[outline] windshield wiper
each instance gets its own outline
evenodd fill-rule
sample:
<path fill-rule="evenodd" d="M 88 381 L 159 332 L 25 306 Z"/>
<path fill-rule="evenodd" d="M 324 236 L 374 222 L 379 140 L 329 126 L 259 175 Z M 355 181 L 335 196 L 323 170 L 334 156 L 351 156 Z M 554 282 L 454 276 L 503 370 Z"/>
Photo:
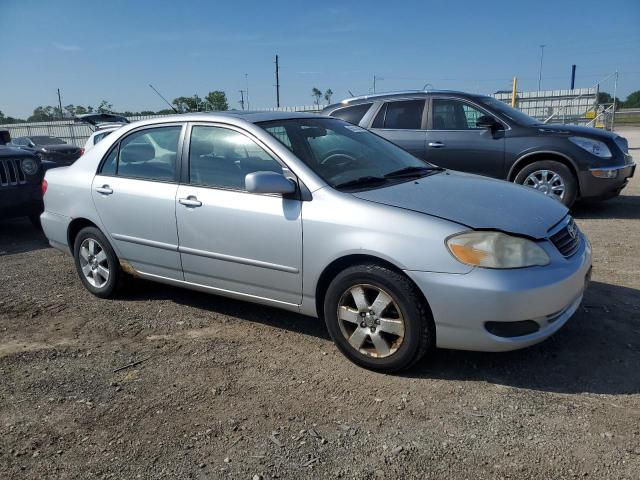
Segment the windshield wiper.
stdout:
<path fill-rule="evenodd" d="M 341 183 L 339 183 L 333 187 L 337 189 L 355 187 L 364 187 L 383 184 L 387 182 L 387 179 L 383 177 L 369 176 L 364 176 L 358 178 Z"/>
<path fill-rule="evenodd" d="M 444 168 L 436 166 L 410 166 L 388 173 L 383 176 L 386 178 L 394 178 L 405 177 L 420 176 L 426 172 L 430 172 L 443 171 Z"/>

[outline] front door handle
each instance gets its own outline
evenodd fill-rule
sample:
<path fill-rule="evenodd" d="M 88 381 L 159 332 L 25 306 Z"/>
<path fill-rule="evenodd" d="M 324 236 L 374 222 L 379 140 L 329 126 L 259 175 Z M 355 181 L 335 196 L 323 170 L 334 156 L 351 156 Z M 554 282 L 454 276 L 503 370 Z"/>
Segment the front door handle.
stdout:
<path fill-rule="evenodd" d="M 96 187 L 96 191 L 101 194 L 104 195 L 109 195 L 113 194 L 113 189 L 110 188 L 108 184 L 107 186 L 106 184 L 101 187 Z"/>
<path fill-rule="evenodd" d="M 187 196 L 189 197 L 179 199 L 179 203 L 188 207 L 189 207 L 193 208 L 202 206 L 202 202 L 197 199 L 197 197 L 193 196 Z"/>
<path fill-rule="evenodd" d="M 429 147 L 436 148 L 441 148 L 447 146 L 443 143 L 438 141 L 434 142 L 429 142 L 428 145 Z"/>

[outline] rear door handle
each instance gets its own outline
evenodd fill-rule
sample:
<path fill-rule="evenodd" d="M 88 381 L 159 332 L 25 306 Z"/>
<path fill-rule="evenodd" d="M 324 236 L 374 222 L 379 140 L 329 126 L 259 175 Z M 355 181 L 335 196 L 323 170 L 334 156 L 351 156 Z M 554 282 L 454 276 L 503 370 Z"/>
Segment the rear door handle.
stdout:
<path fill-rule="evenodd" d="M 441 148 L 447 146 L 443 143 L 438 141 L 436 142 L 429 142 L 428 145 L 429 147 L 436 148 Z"/>
<path fill-rule="evenodd" d="M 113 194 L 113 189 L 110 188 L 109 185 L 104 185 L 101 187 L 96 187 L 96 191 L 101 194 L 105 195 L 109 195 Z"/>
<path fill-rule="evenodd" d="M 202 206 L 202 202 L 196 199 L 198 198 L 194 196 L 187 196 L 189 197 L 179 199 L 179 203 L 185 206 L 193 208 Z"/>

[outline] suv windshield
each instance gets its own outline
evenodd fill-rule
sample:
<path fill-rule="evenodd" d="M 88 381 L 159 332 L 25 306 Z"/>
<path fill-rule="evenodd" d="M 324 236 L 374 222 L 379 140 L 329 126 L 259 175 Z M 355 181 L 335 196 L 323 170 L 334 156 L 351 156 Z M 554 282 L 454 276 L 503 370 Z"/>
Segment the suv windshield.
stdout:
<path fill-rule="evenodd" d="M 378 187 L 428 174 L 441 169 L 413 156 L 390 142 L 362 128 L 337 119 L 294 119 L 263 122 L 257 124 L 282 143 L 324 180 L 334 188 L 348 190 Z"/>
<path fill-rule="evenodd" d="M 37 145 L 53 145 L 63 144 L 67 143 L 57 137 L 45 136 L 33 136 L 35 137 L 30 137 L 32 142 Z"/>
<path fill-rule="evenodd" d="M 518 109 L 514 108 L 499 100 L 492 97 L 484 96 L 475 98 L 480 102 L 519 124 L 523 126 L 531 126 L 540 124 L 540 121 L 527 115 Z"/>

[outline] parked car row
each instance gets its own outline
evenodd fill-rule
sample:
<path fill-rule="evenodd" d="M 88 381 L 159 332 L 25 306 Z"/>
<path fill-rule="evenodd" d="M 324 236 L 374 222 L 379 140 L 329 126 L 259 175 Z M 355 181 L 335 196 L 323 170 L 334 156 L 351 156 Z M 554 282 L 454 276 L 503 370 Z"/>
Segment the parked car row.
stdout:
<path fill-rule="evenodd" d="M 635 168 L 625 139 L 614 133 L 580 126 L 542 124 L 537 120 L 493 97 L 450 91 L 419 92 L 411 91 L 351 98 L 325 108 L 323 113 L 360 125 L 395 143 L 418 157 L 445 168 L 488 176 L 521 184 L 533 188 L 570 206 L 578 199 L 606 199 L 618 195 L 633 174 Z"/>
<path fill-rule="evenodd" d="M 45 210 L 41 217 L 43 229 L 51 245 L 71 255 L 82 283 L 94 295 L 105 298 L 115 295 L 126 274 L 289 310 L 323 318 L 336 345 L 351 361 L 368 368 L 391 372 L 408 367 L 437 347 L 485 351 L 501 351 L 521 348 L 544 340 L 563 326 L 578 308 L 591 271 L 591 246 L 561 203 L 534 190 L 499 180 L 442 168 L 406 151 L 381 136 L 346 121 L 317 114 L 232 112 L 168 116 L 129 124 L 115 130 L 72 165 L 48 171 L 43 185 Z M 505 121 L 501 134 L 517 129 Z M 387 109 L 382 122 L 398 117 Z M 374 121 L 378 114 L 368 110 L 363 117 Z M 421 127 L 429 110 L 423 106 Z"/>

